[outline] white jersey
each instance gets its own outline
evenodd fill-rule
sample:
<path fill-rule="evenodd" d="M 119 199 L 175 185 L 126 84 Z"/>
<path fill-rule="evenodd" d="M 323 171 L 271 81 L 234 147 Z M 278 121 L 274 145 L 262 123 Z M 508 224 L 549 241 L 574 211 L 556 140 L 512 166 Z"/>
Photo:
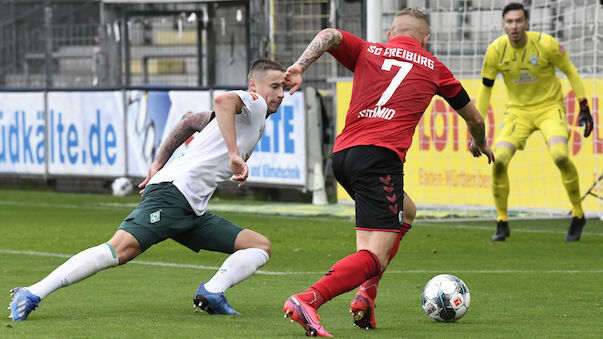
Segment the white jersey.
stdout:
<path fill-rule="evenodd" d="M 193 139 L 181 153 L 173 155 L 173 160 L 167 164 L 151 178 L 148 184 L 153 184 L 163 182 L 171 182 L 177 187 L 187 200 L 197 215 L 202 215 L 205 211 L 207 203 L 215 190 L 218 183 L 229 180 L 233 175 L 227 148 L 217 123 L 217 119 L 213 119 L 202 131 L 196 134 Z M 264 130 L 267 112 L 267 105 L 264 99 L 256 93 L 239 90 L 234 92 L 240 97 L 243 103 L 242 113 L 235 115 L 235 122 L 236 140 L 240 157 L 246 161 L 252 153 L 261 137 Z"/>

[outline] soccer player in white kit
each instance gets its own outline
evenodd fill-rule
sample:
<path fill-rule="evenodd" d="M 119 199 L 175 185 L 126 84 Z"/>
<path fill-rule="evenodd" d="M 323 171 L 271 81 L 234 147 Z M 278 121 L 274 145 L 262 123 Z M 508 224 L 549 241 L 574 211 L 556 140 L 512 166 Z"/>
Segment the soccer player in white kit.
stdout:
<path fill-rule="evenodd" d="M 223 291 L 248 278 L 267 262 L 271 253 L 270 241 L 261 234 L 237 225 L 206 210 L 206 205 L 219 183 L 230 179 L 239 181 L 239 186 L 245 184 L 248 176 L 248 168 L 246 162 L 263 134 L 266 118 L 277 110 L 284 96 L 283 81 L 285 67 L 271 60 L 257 60 L 250 66 L 247 91 L 231 91 L 218 95 L 214 100 L 214 111 L 186 114 L 164 142 L 150 168 L 146 179 L 140 184 L 142 199 L 137 208 L 127 216 L 109 241 L 76 254 L 40 281 L 30 286 L 14 288 L 11 292 L 13 299 L 10 305 L 11 318 L 16 321 L 25 320 L 43 298 L 56 290 L 76 283 L 104 269 L 127 263 L 153 245 L 166 239 L 170 238 L 197 252 L 203 249 L 231 254 L 212 278 L 199 286 L 194 296 L 194 305 L 211 314 L 238 315 L 225 298 Z M 187 146 L 166 165 L 176 149 L 195 133 L 199 132 Z"/>

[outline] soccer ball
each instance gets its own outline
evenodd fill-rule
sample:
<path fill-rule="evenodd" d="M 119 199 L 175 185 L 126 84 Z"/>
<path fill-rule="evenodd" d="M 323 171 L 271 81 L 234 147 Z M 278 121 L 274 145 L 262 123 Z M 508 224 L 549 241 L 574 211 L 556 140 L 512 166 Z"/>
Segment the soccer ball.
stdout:
<path fill-rule="evenodd" d="M 133 186 L 131 182 L 128 178 L 124 177 L 119 177 L 112 182 L 111 186 L 113 195 L 118 196 L 125 196 L 133 192 Z"/>
<path fill-rule="evenodd" d="M 422 295 L 422 307 L 429 317 L 437 321 L 448 322 L 452 322 L 457 320 L 464 316 L 470 305 L 470 295 L 469 290 L 464 282 L 456 276 L 448 274 L 443 274 L 433 277 L 425 286 Z"/>

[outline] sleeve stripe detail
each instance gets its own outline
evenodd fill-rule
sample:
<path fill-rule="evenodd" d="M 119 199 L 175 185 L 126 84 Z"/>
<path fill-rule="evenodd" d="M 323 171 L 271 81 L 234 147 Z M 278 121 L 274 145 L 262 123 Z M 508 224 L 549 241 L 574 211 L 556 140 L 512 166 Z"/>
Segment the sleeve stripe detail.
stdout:
<path fill-rule="evenodd" d="M 494 84 L 495 80 L 493 79 L 489 79 L 484 77 L 483 79 L 482 77 L 482 81 L 483 85 L 484 85 L 488 87 L 492 87 Z"/>

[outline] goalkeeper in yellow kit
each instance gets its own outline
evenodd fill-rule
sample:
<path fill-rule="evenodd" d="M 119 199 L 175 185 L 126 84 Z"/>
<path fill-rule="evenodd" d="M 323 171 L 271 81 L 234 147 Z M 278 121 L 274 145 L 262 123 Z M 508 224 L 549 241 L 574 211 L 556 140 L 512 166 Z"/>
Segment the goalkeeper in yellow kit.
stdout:
<path fill-rule="evenodd" d="M 492 186 L 495 205 L 498 213 L 496 233 L 492 237 L 492 241 L 504 241 L 509 235 L 507 204 L 509 192 L 508 165 L 516 150 L 524 148 L 527 139 L 534 131 L 539 130 L 546 141 L 550 155 L 561 173 L 562 181 L 572 205 L 572 221 L 564 241 L 578 241 L 586 221 L 582 207 L 578 173 L 575 166 L 569 157 L 568 146 L 569 131 L 566 119 L 561 84 L 555 73 L 555 66 L 565 73 L 580 104 L 579 122 L 580 126 L 585 125 L 584 137 L 588 137 L 593 130 L 593 121 L 585 94 L 584 88 L 578 73 L 561 44 L 551 36 L 543 33 L 526 31 L 528 24 L 528 13 L 521 3 L 510 3 L 503 10 L 503 28 L 506 34 L 493 41 L 488 47 L 482 71 L 483 82 L 480 88 L 476 105 L 483 116 L 487 114 L 493 83 L 498 73 L 502 73 L 509 99 L 503 120 L 503 126 L 498 135 L 495 146 L 495 162 L 493 168 Z"/>

